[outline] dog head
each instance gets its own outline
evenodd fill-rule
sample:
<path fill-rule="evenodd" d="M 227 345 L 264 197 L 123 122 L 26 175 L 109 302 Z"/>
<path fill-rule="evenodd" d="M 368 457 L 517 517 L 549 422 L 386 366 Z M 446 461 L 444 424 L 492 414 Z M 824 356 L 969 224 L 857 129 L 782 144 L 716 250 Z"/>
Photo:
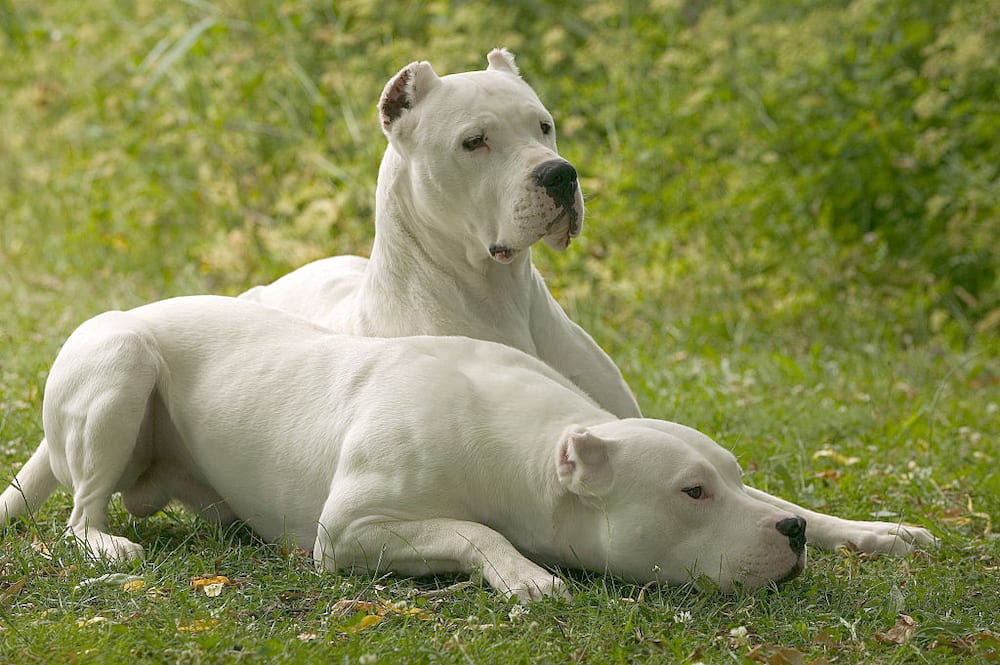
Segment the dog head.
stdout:
<path fill-rule="evenodd" d="M 743 489 L 740 467 L 732 455 L 703 434 L 680 425 L 648 419 L 628 419 L 586 428 L 571 425 L 564 433 L 555 453 L 559 483 L 576 499 L 574 514 L 564 513 L 566 524 L 589 525 L 585 534 L 566 534 L 567 539 L 582 538 L 573 548 L 573 552 L 596 552 L 594 559 L 580 561 L 585 567 L 609 571 L 639 582 L 681 583 L 706 576 L 726 592 L 738 587 L 751 589 L 788 580 L 801 573 L 805 564 L 805 520 L 749 496 Z"/>
<path fill-rule="evenodd" d="M 394 199 L 405 199 L 412 208 L 401 215 L 447 238 L 462 234 L 466 252 L 471 260 L 491 258 L 501 263 L 510 263 L 541 238 L 560 251 L 580 232 L 585 212 L 575 168 L 557 153 L 555 122 L 532 89 L 520 76 L 512 55 L 502 48 L 488 53 L 488 69 L 439 77 L 428 62 L 415 62 L 405 67 L 386 84 L 378 106 L 382 127 L 391 144 L 383 164 L 383 173 L 391 172 L 391 186 L 380 177 L 380 185 L 407 189 Z"/>

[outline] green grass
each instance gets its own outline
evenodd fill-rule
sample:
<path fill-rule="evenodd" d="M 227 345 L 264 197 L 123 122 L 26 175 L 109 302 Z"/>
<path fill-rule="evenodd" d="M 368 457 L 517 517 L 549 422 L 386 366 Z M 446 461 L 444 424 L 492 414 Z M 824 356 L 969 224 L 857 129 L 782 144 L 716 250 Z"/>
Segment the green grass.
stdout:
<path fill-rule="evenodd" d="M 384 80 L 412 59 L 430 59 L 440 73 L 482 67 L 487 49 L 506 44 L 557 119 L 562 153 L 581 171 L 590 213 L 582 237 L 563 255 L 539 247 L 534 257 L 560 302 L 619 362 L 647 414 L 697 426 L 737 453 L 752 484 L 810 507 L 853 518 L 882 514 L 926 525 L 942 538 L 941 549 L 901 559 L 812 551 L 805 575 L 782 588 L 732 596 L 689 587 L 642 590 L 614 579 L 568 571 L 573 600 L 536 602 L 523 614 L 479 585 L 451 587 L 459 578 L 406 580 L 317 574 L 307 556 L 258 541 L 242 529 L 221 532 L 176 509 L 136 523 L 115 503 L 114 526 L 145 544 L 148 560 L 122 570 L 86 560 L 57 537 L 70 509 L 61 492 L 32 520 L 4 529 L 0 559 L 0 663 L 109 662 L 706 662 L 831 663 L 976 662 L 1000 659 L 997 601 L 1000 551 L 991 521 L 1000 515 L 1000 285 L 1000 200 L 999 2 L 883 2 L 731 3 L 726 12 L 701 2 L 595 2 L 576 12 L 556 3 L 271 3 L 0 2 L 0 414 L 0 474 L 10 477 L 39 442 L 41 393 L 49 363 L 72 328 L 98 312 L 191 292 L 237 293 L 320 255 L 368 251 L 375 175 L 383 144 L 373 107 Z M 373 627 L 353 632 L 361 617 L 335 610 L 344 598 L 399 606 Z M 111 571 L 141 576 L 143 588 L 80 583 Z M 212 573 L 232 580 L 215 598 L 191 588 L 191 579 Z M 904 645 L 879 641 L 905 613 L 916 629 Z"/>

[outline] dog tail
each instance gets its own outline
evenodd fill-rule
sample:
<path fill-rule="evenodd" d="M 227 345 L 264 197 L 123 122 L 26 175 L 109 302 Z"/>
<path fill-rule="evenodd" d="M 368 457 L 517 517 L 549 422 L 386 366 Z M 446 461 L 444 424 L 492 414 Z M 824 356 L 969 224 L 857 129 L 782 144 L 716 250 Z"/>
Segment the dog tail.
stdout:
<path fill-rule="evenodd" d="M 12 483 L 0 496 L 0 525 L 30 511 L 38 508 L 56 488 L 58 483 L 52 469 L 47 442 L 43 439 L 38 448 L 28 461 L 21 469 Z"/>

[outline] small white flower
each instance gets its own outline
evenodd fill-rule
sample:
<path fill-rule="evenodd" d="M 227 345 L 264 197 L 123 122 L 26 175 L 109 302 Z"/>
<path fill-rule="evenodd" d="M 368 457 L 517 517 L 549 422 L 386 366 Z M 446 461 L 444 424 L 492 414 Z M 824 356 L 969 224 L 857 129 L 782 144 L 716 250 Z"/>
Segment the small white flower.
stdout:
<path fill-rule="evenodd" d="M 203 591 L 206 596 L 211 597 L 217 597 L 221 594 L 223 590 L 224 584 L 220 583 L 211 583 L 213 584 L 208 584 L 203 587 Z"/>
<path fill-rule="evenodd" d="M 683 624 L 689 623 L 693 621 L 693 617 L 689 611 L 681 611 L 673 615 L 673 619 L 674 623 Z"/>
<path fill-rule="evenodd" d="M 516 605 L 511 608 L 508 614 L 510 621 L 513 622 L 517 620 L 523 616 L 529 613 L 528 609 L 521 605 Z"/>
<path fill-rule="evenodd" d="M 729 634 L 733 646 L 745 646 L 748 642 L 748 629 L 743 625 L 730 629 Z"/>

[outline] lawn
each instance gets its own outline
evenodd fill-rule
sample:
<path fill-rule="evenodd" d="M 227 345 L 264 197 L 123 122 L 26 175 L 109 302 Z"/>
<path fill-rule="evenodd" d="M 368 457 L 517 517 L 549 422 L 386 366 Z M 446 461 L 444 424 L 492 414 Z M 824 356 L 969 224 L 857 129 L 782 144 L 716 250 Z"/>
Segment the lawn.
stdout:
<path fill-rule="evenodd" d="M 373 108 L 384 81 L 412 59 L 429 59 L 440 74 L 483 67 L 488 49 L 506 45 L 557 121 L 561 153 L 579 169 L 589 211 L 582 235 L 561 255 L 539 245 L 533 255 L 558 301 L 617 360 L 646 414 L 698 427 L 735 452 L 746 469 L 746 482 L 815 509 L 857 519 L 904 520 L 931 528 L 942 546 L 903 559 L 811 550 L 805 574 L 781 588 L 725 596 L 707 587 L 639 588 L 610 577 L 565 571 L 573 598 L 516 607 L 473 580 L 352 577 L 316 572 L 307 554 L 261 542 L 242 527 L 219 531 L 178 508 L 135 522 L 115 503 L 113 526 L 146 546 L 145 563 L 115 567 L 87 560 L 58 538 L 70 503 L 60 491 L 33 517 L 3 529 L 0 559 L 0 663 L 214 662 L 518 662 L 813 663 L 991 662 L 1000 659 L 1000 550 L 992 522 L 1000 508 L 1000 1 L 882 1 L 715 4 L 693 0 L 583 3 L 377 2 L 30 2 L 0 0 L 0 450 L 0 475 L 10 479 L 41 439 L 41 397 L 48 366 L 73 327 L 95 313 L 185 293 L 235 294 L 322 255 L 367 252 L 371 244 L 374 182 L 384 142 Z"/>

